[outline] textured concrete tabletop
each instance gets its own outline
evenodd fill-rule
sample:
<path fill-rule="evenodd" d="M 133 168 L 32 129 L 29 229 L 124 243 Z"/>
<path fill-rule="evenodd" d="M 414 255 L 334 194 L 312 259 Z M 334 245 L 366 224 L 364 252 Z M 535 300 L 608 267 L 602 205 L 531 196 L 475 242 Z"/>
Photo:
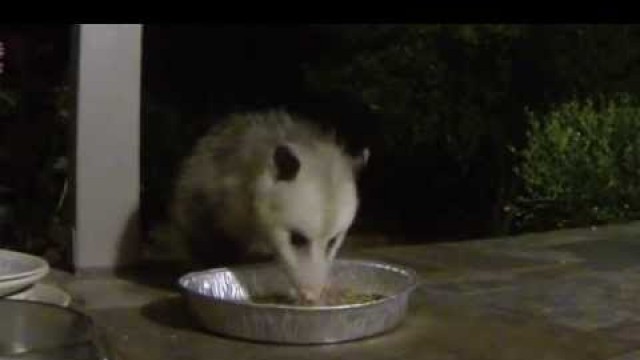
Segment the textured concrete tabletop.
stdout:
<path fill-rule="evenodd" d="M 363 247 L 348 251 L 345 256 L 383 260 L 411 267 L 421 275 L 421 284 L 411 298 L 409 311 L 404 322 L 392 332 L 368 339 L 335 345 L 309 346 L 283 346 L 254 343 L 216 336 L 202 331 L 195 325 L 173 283 L 157 273 L 152 276 L 70 276 L 60 273 L 54 276 L 56 282 L 72 294 L 75 307 L 91 315 L 106 333 L 117 354 L 123 359 L 234 359 L 369 359 L 492 359 L 602 359 L 617 360 L 640 359 L 640 222 L 626 225 L 571 230 L 506 238 L 428 245 Z"/>

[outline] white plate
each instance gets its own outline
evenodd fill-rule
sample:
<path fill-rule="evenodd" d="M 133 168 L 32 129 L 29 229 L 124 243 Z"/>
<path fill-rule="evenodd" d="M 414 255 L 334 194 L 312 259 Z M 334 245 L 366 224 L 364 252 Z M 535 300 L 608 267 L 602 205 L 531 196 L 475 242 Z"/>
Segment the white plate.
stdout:
<path fill-rule="evenodd" d="M 49 265 L 47 261 L 40 257 L 20 252 L 0 249 L 0 282 L 33 276 L 49 270 Z"/>
<path fill-rule="evenodd" d="M 36 272 L 30 275 L 14 279 L 8 280 L 0 281 L 0 297 L 5 296 L 9 294 L 17 292 L 30 286 L 34 284 L 40 280 L 49 273 L 49 266 Z"/>
<path fill-rule="evenodd" d="M 63 306 L 65 307 L 69 305 L 71 301 L 71 297 L 68 293 L 56 286 L 50 284 L 38 283 L 21 292 L 6 297 L 9 299 L 40 302 Z"/>

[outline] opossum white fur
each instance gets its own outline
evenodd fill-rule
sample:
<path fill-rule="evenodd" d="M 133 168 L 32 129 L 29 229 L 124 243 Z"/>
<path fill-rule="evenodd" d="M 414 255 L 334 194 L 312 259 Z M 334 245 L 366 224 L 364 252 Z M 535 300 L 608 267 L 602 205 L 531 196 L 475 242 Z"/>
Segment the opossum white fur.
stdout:
<path fill-rule="evenodd" d="M 260 256 L 275 256 L 283 266 L 301 296 L 308 300 L 318 299 L 328 276 L 330 266 L 354 219 L 358 206 L 356 178 L 359 169 L 366 163 L 368 151 L 357 157 L 349 156 L 336 142 L 335 137 L 306 121 L 280 109 L 264 112 L 235 114 L 216 125 L 197 143 L 191 156 L 187 158 L 177 179 L 172 210 L 175 223 L 190 247 L 194 257 L 210 265 L 252 261 Z"/>

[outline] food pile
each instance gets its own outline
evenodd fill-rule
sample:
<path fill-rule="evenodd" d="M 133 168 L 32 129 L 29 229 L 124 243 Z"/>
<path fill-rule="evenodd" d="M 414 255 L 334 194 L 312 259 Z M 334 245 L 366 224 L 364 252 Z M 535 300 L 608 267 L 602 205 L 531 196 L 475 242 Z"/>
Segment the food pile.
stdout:
<path fill-rule="evenodd" d="M 251 297 L 252 303 L 265 304 L 287 305 L 332 306 L 349 305 L 366 303 L 383 299 L 384 295 L 372 293 L 362 293 L 354 291 L 334 289 L 334 290 L 325 291 L 321 299 L 316 303 L 311 303 L 295 297 L 293 296 L 282 294 L 271 294 Z"/>

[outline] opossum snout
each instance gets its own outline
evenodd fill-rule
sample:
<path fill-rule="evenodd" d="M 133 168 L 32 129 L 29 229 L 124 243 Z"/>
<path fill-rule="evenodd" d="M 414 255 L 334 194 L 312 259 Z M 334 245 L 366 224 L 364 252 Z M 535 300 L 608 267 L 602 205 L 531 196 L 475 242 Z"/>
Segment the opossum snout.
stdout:
<path fill-rule="evenodd" d="M 316 303 L 320 300 L 322 292 L 321 290 L 304 289 L 300 289 L 300 297 L 303 302 L 310 303 Z"/>

